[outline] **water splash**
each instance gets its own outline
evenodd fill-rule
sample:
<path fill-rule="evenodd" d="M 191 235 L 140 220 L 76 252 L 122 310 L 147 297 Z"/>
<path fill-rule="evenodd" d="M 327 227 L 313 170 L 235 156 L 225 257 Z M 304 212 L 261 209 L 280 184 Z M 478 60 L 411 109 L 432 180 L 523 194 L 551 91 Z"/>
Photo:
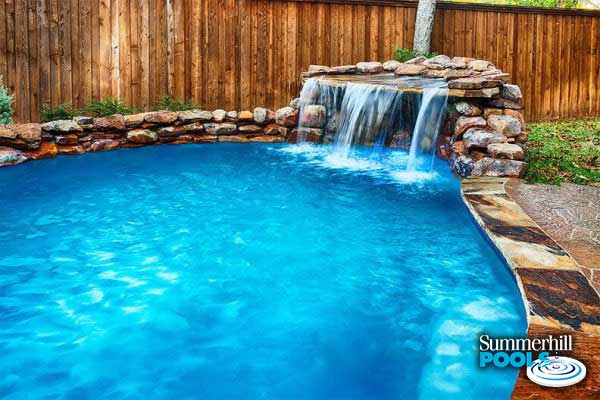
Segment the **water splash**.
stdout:
<path fill-rule="evenodd" d="M 355 165 L 350 161 L 343 158 L 356 158 L 356 146 L 366 146 L 371 148 L 369 159 L 374 160 L 381 160 L 384 146 L 389 145 L 396 132 L 403 131 L 406 138 L 411 137 L 408 161 L 402 168 L 408 172 L 431 172 L 439 128 L 446 109 L 448 91 L 446 82 L 442 80 L 399 78 L 392 75 L 391 82 L 377 81 L 349 81 L 344 84 L 321 78 L 311 78 L 306 81 L 302 89 L 300 99 L 300 122 L 298 127 L 297 144 L 305 144 L 310 140 L 309 135 L 315 132 L 315 128 L 304 124 L 311 118 L 308 114 L 304 119 L 307 106 L 319 105 L 324 107 L 327 126 L 318 129 L 319 134 L 324 134 L 324 144 L 333 141 L 333 149 L 329 158 L 335 165 Z M 423 93 L 406 95 L 402 88 L 421 88 Z M 410 177 L 420 177 L 424 174 L 403 174 Z M 297 149 L 301 152 L 307 149 Z"/>

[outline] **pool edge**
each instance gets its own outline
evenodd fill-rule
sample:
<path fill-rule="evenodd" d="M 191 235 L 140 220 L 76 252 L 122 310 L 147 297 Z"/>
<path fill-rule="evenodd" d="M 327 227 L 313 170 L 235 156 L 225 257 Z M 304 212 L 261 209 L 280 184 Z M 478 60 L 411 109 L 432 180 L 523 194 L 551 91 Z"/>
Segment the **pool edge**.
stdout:
<path fill-rule="evenodd" d="M 600 394 L 600 347 L 600 298 L 574 259 L 530 218 L 504 188 L 510 178 L 480 177 L 464 179 L 461 183 L 461 197 L 474 219 L 509 267 L 516 280 L 527 316 L 527 330 L 530 337 L 548 334 L 570 334 L 574 336 L 575 345 L 571 355 L 585 363 L 588 368 L 588 377 L 578 385 L 559 389 L 538 386 L 526 378 L 525 369 L 521 369 L 512 394 L 512 399 L 553 399 L 558 397 L 587 398 Z M 582 309 L 592 311 L 585 314 Z"/>

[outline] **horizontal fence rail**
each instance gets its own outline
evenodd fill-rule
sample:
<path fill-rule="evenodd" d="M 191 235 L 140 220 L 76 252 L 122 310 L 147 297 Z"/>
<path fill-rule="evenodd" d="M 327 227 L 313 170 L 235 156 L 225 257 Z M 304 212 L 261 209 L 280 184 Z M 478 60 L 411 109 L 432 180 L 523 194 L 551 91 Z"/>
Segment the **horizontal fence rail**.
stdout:
<path fill-rule="evenodd" d="M 385 61 L 391 58 L 395 47 L 411 47 L 417 3 L 406 1 L 375 0 L 357 1 L 312 0 L 296 1 L 240 0 L 0 0 L 0 72 L 14 97 L 17 121 L 37 120 L 42 105 L 56 106 L 66 101 L 80 108 L 90 99 L 106 96 L 121 97 L 134 107 L 150 107 L 158 97 L 167 94 L 191 99 L 207 108 L 243 109 L 256 106 L 281 107 L 299 93 L 299 74 L 311 64 L 342 65 L 367 60 Z M 490 60 L 509 73 L 524 92 L 527 120 L 600 116 L 600 13 L 574 10 L 549 10 L 448 3 L 440 3 L 437 10 L 432 45 L 434 51 L 450 55 L 470 56 Z"/>

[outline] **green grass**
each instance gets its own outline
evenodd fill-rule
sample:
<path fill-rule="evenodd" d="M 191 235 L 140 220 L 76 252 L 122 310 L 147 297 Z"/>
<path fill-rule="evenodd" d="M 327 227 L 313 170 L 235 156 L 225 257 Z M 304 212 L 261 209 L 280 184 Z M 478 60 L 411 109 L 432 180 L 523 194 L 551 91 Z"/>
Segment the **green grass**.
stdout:
<path fill-rule="evenodd" d="M 526 174 L 526 180 L 531 183 L 559 184 L 566 182 L 600 187 L 600 118 L 587 120 L 572 120 L 532 123 L 528 123 L 529 139 L 527 143 L 528 153 L 528 166 Z"/>

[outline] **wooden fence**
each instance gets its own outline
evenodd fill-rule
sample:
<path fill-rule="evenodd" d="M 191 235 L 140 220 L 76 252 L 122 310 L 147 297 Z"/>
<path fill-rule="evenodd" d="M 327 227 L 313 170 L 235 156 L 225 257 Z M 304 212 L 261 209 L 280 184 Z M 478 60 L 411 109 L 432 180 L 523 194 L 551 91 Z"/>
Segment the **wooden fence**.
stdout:
<path fill-rule="evenodd" d="M 341 65 L 366 60 L 386 60 L 391 58 L 394 47 L 411 47 L 416 9 L 415 2 L 380 0 L 329 0 L 279 1 L 257 0 L 0 0 L 0 72 L 15 98 L 16 116 L 19 121 L 37 120 L 42 104 L 57 105 L 67 101 L 80 108 L 87 100 L 104 96 L 120 96 L 133 106 L 148 107 L 160 96 L 166 94 L 190 98 L 208 108 L 242 109 L 257 106 L 280 107 L 299 93 L 298 75 L 311 64 Z M 443 3 L 438 6 L 432 48 L 439 53 L 471 56 L 490 60 L 511 74 L 524 91 L 527 119 L 532 120 L 600 115 L 600 12 L 553 10 Z"/>

